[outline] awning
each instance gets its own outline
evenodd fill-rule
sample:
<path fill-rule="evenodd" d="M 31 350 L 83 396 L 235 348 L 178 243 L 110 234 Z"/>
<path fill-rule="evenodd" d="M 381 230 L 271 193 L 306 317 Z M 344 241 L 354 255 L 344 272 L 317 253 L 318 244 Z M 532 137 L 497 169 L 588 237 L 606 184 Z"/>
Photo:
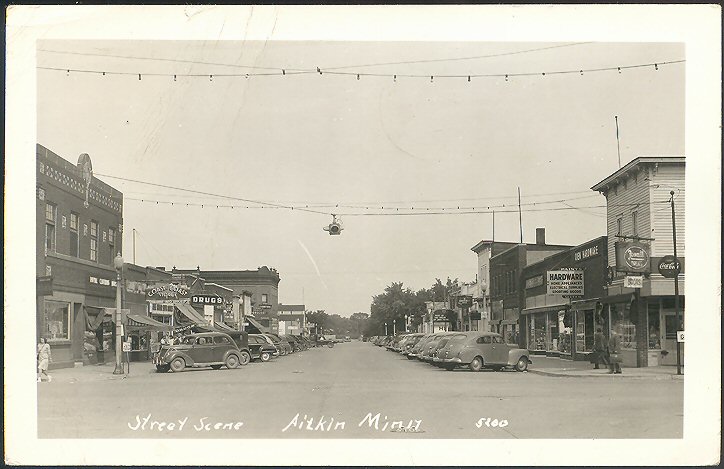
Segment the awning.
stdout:
<path fill-rule="evenodd" d="M 562 304 L 560 305 L 553 305 L 537 307 L 527 308 L 523 309 L 521 312 L 522 315 L 532 314 L 539 313 L 556 312 L 568 309 L 569 305 L 567 304 Z"/>
<path fill-rule="evenodd" d="M 249 322 L 249 323 L 255 327 L 262 333 L 268 333 L 270 332 L 269 328 L 265 327 L 254 318 L 250 316 L 246 316 L 245 315 L 244 320 Z"/>
<path fill-rule="evenodd" d="M 571 302 L 570 308 L 573 310 L 580 311 L 594 309 L 596 308 L 597 303 L 601 303 L 600 299 L 584 300 L 575 301 Z"/>
<path fill-rule="evenodd" d="M 214 323 L 214 327 L 218 330 L 222 332 L 237 332 L 236 330 L 224 323 L 215 321 Z"/>
<path fill-rule="evenodd" d="M 129 329 L 158 330 L 156 331 L 169 331 L 173 329 L 170 325 L 165 324 L 146 316 L 134 314 L 128 314 L 126 324 Z"/>
<path fill-rule="evenodd" d="M 181 313 L 193 322 L 198 325 L 208 325 L 208 321 L 199 315 L 195 310 L 195 309 L 188 304 L 183 303 L 179 303 L 174 305 Z"/>
<path fill-rule="evenodd" d="M 612 295 L 613 296 L 602 297 L 599 301 L 604 304 L 625 303 L 630 303 L 632 300 L 634 295 L 631 292 L 626 294 Z"/>

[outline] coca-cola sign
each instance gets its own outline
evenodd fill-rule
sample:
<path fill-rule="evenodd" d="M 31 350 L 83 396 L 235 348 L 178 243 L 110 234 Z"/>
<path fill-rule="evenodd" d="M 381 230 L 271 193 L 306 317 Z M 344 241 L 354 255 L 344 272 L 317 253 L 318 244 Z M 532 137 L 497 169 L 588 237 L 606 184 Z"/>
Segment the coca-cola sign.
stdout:
<path fill-rule="evenodd" d="M 677 276 L 681 271 L 681 263 L 679 259 L 671 255 L 666 256 L 662 257 L 658 264 L 658 270 L 661 275 L 667 278 L 673 278 Z"/>

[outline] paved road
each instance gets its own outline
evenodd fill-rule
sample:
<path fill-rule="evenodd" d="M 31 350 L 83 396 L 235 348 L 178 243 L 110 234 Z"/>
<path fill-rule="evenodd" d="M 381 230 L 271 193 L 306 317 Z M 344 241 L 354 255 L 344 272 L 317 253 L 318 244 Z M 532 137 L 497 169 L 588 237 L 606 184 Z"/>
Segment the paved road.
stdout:
<path fill-rule="evenodd" d="M 316 348 L 265 363 L 253 363 L 235 370 L 200 369 L 159 375 L 147 364 L 133 364 L 133 373 L 128 379 L 72 380 L 73 370 L 58 370 L 54 382 L 38 384 L 38 425 L 40 438 L 116 438 L 135 437 L 158 438 L 576 438 L 681 438 L 683 433 L 683 381 L 609 380 L 598 378 L 562 378 L 510 371 L 473 373 L 466 370 L 448 372 L 362 342 L 350 342 L 331 348 Z M 487 427 L 482 417 L 507 421 L 505 427 Z M 158 422 L 166 422 L 160 431 Z"/>

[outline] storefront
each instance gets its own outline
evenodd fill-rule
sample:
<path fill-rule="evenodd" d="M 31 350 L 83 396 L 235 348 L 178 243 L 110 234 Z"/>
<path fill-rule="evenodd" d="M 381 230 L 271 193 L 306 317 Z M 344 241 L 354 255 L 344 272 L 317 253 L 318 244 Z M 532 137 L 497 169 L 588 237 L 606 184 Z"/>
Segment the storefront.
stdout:
<path fill-rule="evenodd" d="M 560 356 L 564 358 L 572 358 L 572 314 L 568 309 L 567 303 L 536 308 L 527 308 L 523 310 L 522 322 L 528 325 L 526 333 L 524 344 L 533 354 L 544 354 L 550 356 Z"/>

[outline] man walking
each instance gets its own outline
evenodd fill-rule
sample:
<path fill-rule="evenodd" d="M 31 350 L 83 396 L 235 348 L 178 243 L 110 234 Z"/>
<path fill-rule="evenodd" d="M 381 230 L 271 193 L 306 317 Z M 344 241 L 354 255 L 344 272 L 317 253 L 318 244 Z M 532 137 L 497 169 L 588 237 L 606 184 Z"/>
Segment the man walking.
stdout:
<path fill-rule="evenodd" d="M 620 325 L 617 325 L 615 329 L 611 331 L 611 332 L 608 344 L 609 358 L 609 374 L 614 374 L 612 373 L 621 374 L 622 373 L 620 364 L 622 360 L 620 355 L 621 351 L 621 336 L 619 333 Z"/>
<path fill-rule="evenodd" d="M 602 332 L 602 328 L 598 326 L 594 335 L 594 344 L 593 348 L 594 360 L 594 369 L 599 369 L 599 365 L 603 364 L 608 366 L 609 363 L 605 337 Z"/>
<path fill-rule="evenodd" d="M 38 373 L 37 382 L 42 382 L 42 376 L 45 375 L 48 381 L 52 381 L 52 377 L 47 373 L 49 362 L 51 359 L 51 353 L 50 346 L 47 342 L 46 339 L 41 337 L 38 345 L 37 346 L 37 361 Z"/>

